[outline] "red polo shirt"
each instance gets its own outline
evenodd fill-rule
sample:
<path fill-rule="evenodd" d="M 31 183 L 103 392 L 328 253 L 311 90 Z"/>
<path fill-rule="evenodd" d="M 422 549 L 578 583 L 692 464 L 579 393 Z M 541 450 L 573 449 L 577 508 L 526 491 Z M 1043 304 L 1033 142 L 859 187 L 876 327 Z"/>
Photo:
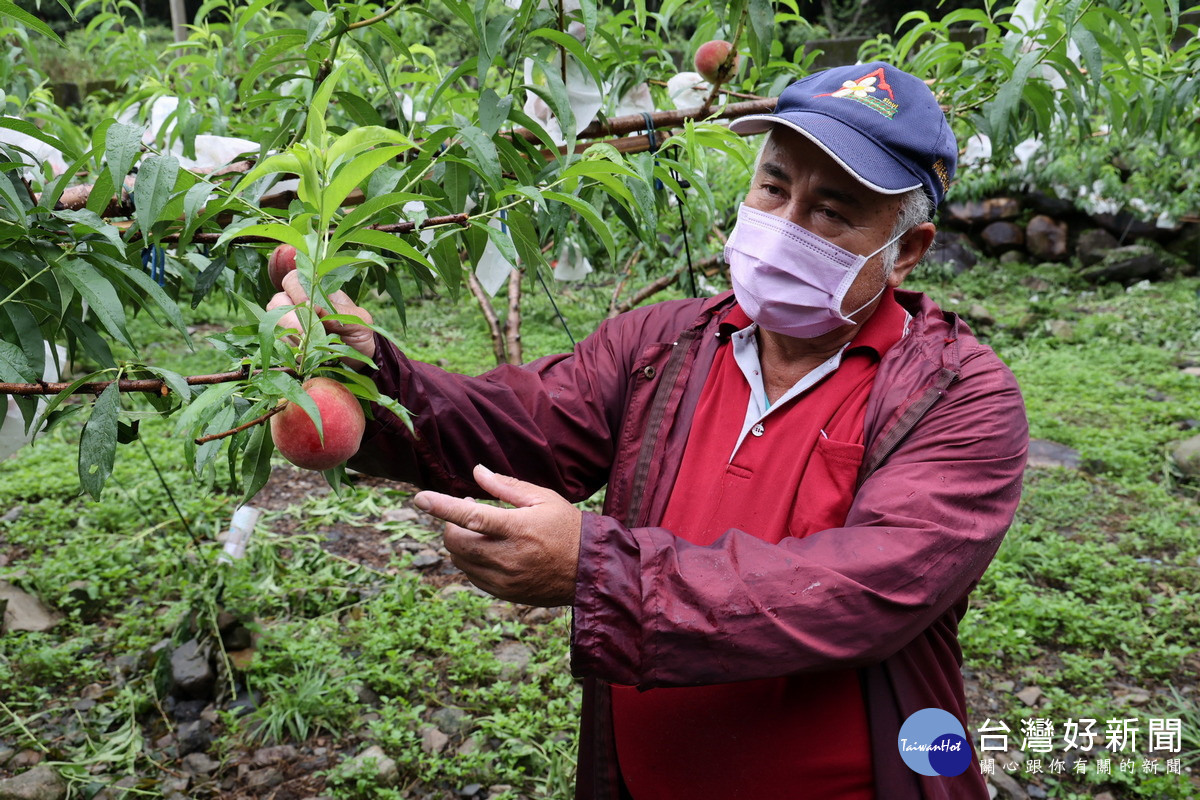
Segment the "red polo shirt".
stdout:
<path fill-rule="evenodd" d="M 715 685 L 641 690 L 613 686 L 613 716 L 618 755 L 623 777 L 635 800 L 815 799 L 872 800 L 874 793 L 866 712 L 856 669 Z M 728 343 L 719 349 L 700 398 L 679 473 L 661 526 L 700 546 L 713 543 L 733 527 L 773 543 L 789 536 L 800 538 L 845 524 L 863 455 L 863 425 L 866 403 L 881 355 L 902 337 L 908 316 L 888 288 L 877 309 L 844 352 L 840 366 L 812 387 L 773 411 L 738 445 L 751 391 Z M 734 309 L 722 330 L 731 332 L 751 324 L 739 307 Z"/>

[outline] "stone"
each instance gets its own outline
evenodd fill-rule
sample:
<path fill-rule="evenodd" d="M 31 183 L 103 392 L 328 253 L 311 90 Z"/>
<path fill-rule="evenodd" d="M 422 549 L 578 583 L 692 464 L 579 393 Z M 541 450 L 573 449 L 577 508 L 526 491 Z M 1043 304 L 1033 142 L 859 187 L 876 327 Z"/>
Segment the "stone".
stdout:
<path fill-rule="evenodd" d="M 475 798 L 483 790 L 483 786 L 478 783 L 471 783 L 459 789 L 458 792 L 459 797 L 470 799 Z"/>
<path fill-rule="evenodd" d="M 386 523 L 417 522 L 420 518 L 419 512 L 412 508 L 406 507 L 399 507 L 397 508 L 390 508 L 384 511 L 381 516 L 381 520 Z"/>
<path fill-rule="evenodd" d="M 488 794 L 488 800 L 492 800 L 505 794 L 513 792 L 513 788 L 511 785 L 503 784 L 496 784 L 489 787 Z"/>
<path fill-rule="evenodd" d="M 451 706 L 436 709 L 431 715 L 431 721 L 435 723 L 440 730 L 452 736 L 460 736 L 469 731 L 472 726 L 472 719 L 464 710 Z"/>
<path fill-rule="evenodd" d="M 251 630 L 245 626 L 239 623 L 234 625 L 227 630 L 221 633 L 222 642 L 223 646 L 226 651 L 241 651 L 251 648 L 253 644 L 253 634 Z"/>
<path fill-rule="evenodd" d="M 1030 798 L 1034 798 L 1036 800 L 1043 800 L 1049 796 L 1046 791 L 1036 784 L 1027 784 L 1026 791 Z"/>
<path fill-rule="evenodd" d="M 990 222 L 979 235 L 990 253 L 997 255 L 1021 249 L 1025 243 L 1025 237 L 1024 230 L 1017 224 L 1007 221 Z"/>
<path fill-rule="evenodd" d="M 1172 452 L 1173 459 L 1177 468 L 1185 478 L 1195 478 L 1200 477 L 1200 435 L 1196 435 L 1176 445 Z"/>
<path fill-rule="evenodd" d="M 1055 442 L 1041 439 L 1031 439 L 1029 445 L 1027 467 L 1035 467 L 1044 468 L 1057 467 L 1071 469 L 1080 469 L 1082 465 L 1081 454 L 1072 448 Z"/>
<path fill-rule="evenodd" d="M 1068 225 L 1045 215 L 1036 215 L 1027 223 L 1025 233 L 1026 247 L 1031 256 L 1041 261 L 1059 262 L 1065 260 L 1068 255 Z"/>
<path fill-rule="evenodd" d="M 50 609 L 34 596 L 20 589 L 7 581 L 0 580 L 0 606 L 4 606 L 2 624 L 0 624 L 0 633 L 12 631 L 45 632 L 51 629 L 62 620 L 62 615 Z"/>
<path fill-rule="evenodd" d="M 1150 693 L 1144 690 L 1138 689 L 1130 690 L 1125 696 L 1118 698 L 1128 705 L 1137 707 L 1146 705 L 1151 701 L 1152 697 Z"/>
<path fill-rule="evenodd" d="M 379 695 L 367 685 L 360 683 L 353 685 L 353 690 L 359 702 L 368 707 L 373 708 L 378 708 L 382 705 L 382 701 Z"/>
<path fill-rule="evenodd" d="M 209 648 L 200 644 L 196 639 L 192 639 L 175 649 L 171 654 L 170 660 L 173 694 L 178 697 L 199 699 L 207 698 L 215 682 L 215 673 L 209 661 Z"/>
<path fill-rule="evenodd" d="M 216 771 L 220 767 L 220 763 L 204 753 L 197 752 L 189 754 L 182 759 L 182 767 L 189 773 L 193 775 L 208 775 Z"/>
<path fill-rule="evenodd" d="M 969 237 L 964 234 L 951 231 L 939 231 L 935 235 L 934 243 L 924 258 L 924 263 L 932 265 L 948 265 L 956 276 L 974 267 L 979 262 L 979 255 L 972 245 Z"/>
<path fill-rule="evenodd" d="M 987 309 L 980 304 L 976 303 L 969 308 L 965 316 L 972 328 L 984 328 L 994 326 L 996 322 L 994 315 Z"/>
<path fill-rule="evenodd" d="M 518 642 L 506 642 L 496 648 L 495 655 L 500 664 L 500 675 L 501 679 L 509 680 L 520 677 L 524 674 L 533 655 L 532 651 L 528 646 Z"/>
<path fill-rule="evenodd" d="M 1184 260 L 1190 266 L 1183 273 L 1189 275 L 1195 275 L 1200 269 L 1200 224 L 1193 223 L 1185 226 L 1178 236 L 1165 246 L 1167 251 Z"/>
<path fill-rule="evenodd" d="M 1031 707 L 1035 706 L 1042 695 L 1042 690 L 1038 687 L 1034 686 L 1030 686 L 1016 693 L 1017 698 L 1026 705 Z"/>
<path fill-rule="evenodd" d="M 1107 231 L 1099 228 L 1093 228 L 1082 231 L 1077 238 L 1075 246 L 1075 255 L 1085 267 L 1097 264 L 1104 259 L 1108 252 L 1120 246 L 1116 238 Z"/>
<path fill-rule="evenodd" d="M 1147 237 L 1155 237 L 1163 235 L 1169 231 L 1158 227 L 1155 221 L 1140 220 L 1129 213 L 1123 211 L 1115 214 L 1109 213 L 1097 213 L 1092 216 L 1095 222 L 1124 241 Z"/>
<path fill-rule="evenodd" d="M 1148 244 L 1136 244 L 1110 250 L 1101 261 L 1083 270 L 1080 275 L 1086 280 L 1096 284 L 1116 282 L 1128 285 L 1144 280 L 1155 280 L 1165 277 L 1171 266 L 1167 256 L 1161 248 Z"/>
<path fill-rule="evenodd" d="M 1047 329 L 1051 336 L 1059 341 L 1069 342 L 1074 340 L 1076 331 L 1074 323 L 1065 320 L 1057 319 L 1053 319 L 1046 323 Z"/>
<path fill-rule="evenodd" d="M 172 718 L 178 723 L 184 723 L 199 720 L 206 704 L 206 700 L 177 700 L 168 697 L 167 709 Z"/>
<path fill-rule="evenodd" d="M 67 797 L 69 789 L 67 782 L 50 766 L 41 765 L 10 778 L 0 780 L 0 800 L 63 800 Z"/>
<path fill-rule="evenodd" d="M 378 784 L 385 786 L 393 786 L 399 781 L 399 771 L 395 761 L 387 756 L 380 745 L 373 745 L 346 762 L 345 767 L 349 774 L 362 775 L 374 775 Z"/>
<path fill-rule="evenodd" d="M 421 747 L 424 752 L 433 755 L 440 754 L 445 750 L 449 743 L 449 738 L 444 732 L 433 726 L 425 726 L 420 730 L 421 743 Z"/>
<path fill-rule="evenodd" d="M 416 554 L 411 561 L 411 565 L 417 568 L 426 568 L 439 565 L 443 558 L 436 552 L 431 549 L 424 549 Z"/>
<path fill-rule="evenodd" d="M 242 779 L 243 783 L 247 789 L 261 791 L 266 790 L 281 784 L 284 780 L 283 774 L 277 769 L 271 767 L 267 767 L 248 772 Z"/>
<path fill-rule="evenodd" d="M 999 791 L 999 796 L 1011 800 L 1029 800 L 1029 796 L 1026 792 L 1016 780 L 1005 772 L 1001 770 L 996 770 L 993 774 L 989 774 L 988 779 Z"/>
<path fill-rule="evenodd" d="M 281 745 L 277 746 L 264 747 L 255 751 L 251 760 L 252 765 L 256 767 L 265 767 L 283 761 L 291 761 L 297 757 L 297 749 L 291 745 Z"/>
<path fill-rule="evenodd" d="M 1092 800 L 1115 800 L 1115 798 L 1111 792 L 1106 791 L 1096 795 Z"/>
<path fill-rule="evenodd" d="M 1032 192 L 1026 196 L 1027 205 L 1040 214 L 1059 217 L 1075 214 L 1077 210 L 1073 202 L 1069 200 L 1039 192 Z"/>
<path fill-rule="evenodd" d="M 1001 265 L 1011 265 L 1024 263 L 1027 259 L 1025 253 L 1019 249 L 1015 249 L 1001 254 L 998 260 Z"/>
<path fill-rule="evenodd" d="M 982 201 L 973 201 L 962 203 L 953 203 L 948 206 L 946 211 L 952 221 L 965 225 L 972 226 L 1004 220 L 1011 220 L 1020 215 L 1022 207 L 1020 201 L 1014 198 L 1004 197 L 986 198 Z"/>
<path fill-rule="evenodd" d="M 212 743 L 211 724 L 202 718 L 180 724 L 176 732 L 177 743 L 180 756 L 206 751 Z"/>
<path fill-rule="evenodd" d="M 13 522 L 20 518 L 24 511 L 24 506 L 20 505 L 17 505 L 8 510 L 4 515 L 0 516 L 0 522 Z"/>

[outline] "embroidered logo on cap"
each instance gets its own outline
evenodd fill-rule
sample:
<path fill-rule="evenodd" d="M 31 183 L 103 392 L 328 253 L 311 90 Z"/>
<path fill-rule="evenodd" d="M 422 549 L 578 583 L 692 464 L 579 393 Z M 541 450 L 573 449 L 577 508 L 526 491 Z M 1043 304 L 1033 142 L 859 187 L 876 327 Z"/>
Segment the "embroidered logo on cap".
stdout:
<path fill-rule="evenodd" d="M 899 106 L 895 101 L 891 86 L 887 82 L 883 67 L 860 78 L 843 82 L 842 87 L 834 92 L 815 95 L 813 97 L 831 97 L 846 98 L 858 101 L 890 119 L 898 112 Z M 880 91 L 886 92 L 887 97 L 881 96 Z"/>
<path fill-rule="evenodd" d="M 932 169 L 938 178 L 942 186 L 943 191 L 948 190 L 950 183 L 950 177 L 943 158 L 939 158 L 932 164 Z"/>

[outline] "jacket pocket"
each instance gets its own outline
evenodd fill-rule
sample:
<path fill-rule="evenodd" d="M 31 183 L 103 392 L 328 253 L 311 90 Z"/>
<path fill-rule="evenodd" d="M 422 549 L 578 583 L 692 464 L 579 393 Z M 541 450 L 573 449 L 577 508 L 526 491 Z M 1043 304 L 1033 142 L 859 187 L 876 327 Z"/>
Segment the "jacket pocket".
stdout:
<path fill-rule="evenodd" d="M 819 435 L 794 500 L 789 532 L 793 537 L 802 538 L 816 532 L 843 525 L 854 498 L 858 473 L 863 461 L 864 449 L 862 444 L 837 441 Z"/>

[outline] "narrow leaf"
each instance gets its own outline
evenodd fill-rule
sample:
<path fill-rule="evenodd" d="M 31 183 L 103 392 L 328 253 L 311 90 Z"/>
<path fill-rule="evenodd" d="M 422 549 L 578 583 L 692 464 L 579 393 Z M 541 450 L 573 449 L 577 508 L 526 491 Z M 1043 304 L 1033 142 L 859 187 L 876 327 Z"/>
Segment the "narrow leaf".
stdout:
<path fill-rule="evenodd" d="M 98 396 L 93 406 L 92 412 L 81 434 L 79 450 L 79 475 L 81 487 L 98 501 L 105 482 L 111 474 L 115 458 L 118 430 L 119 392 L 117 384 L 113 383 Z"/>

